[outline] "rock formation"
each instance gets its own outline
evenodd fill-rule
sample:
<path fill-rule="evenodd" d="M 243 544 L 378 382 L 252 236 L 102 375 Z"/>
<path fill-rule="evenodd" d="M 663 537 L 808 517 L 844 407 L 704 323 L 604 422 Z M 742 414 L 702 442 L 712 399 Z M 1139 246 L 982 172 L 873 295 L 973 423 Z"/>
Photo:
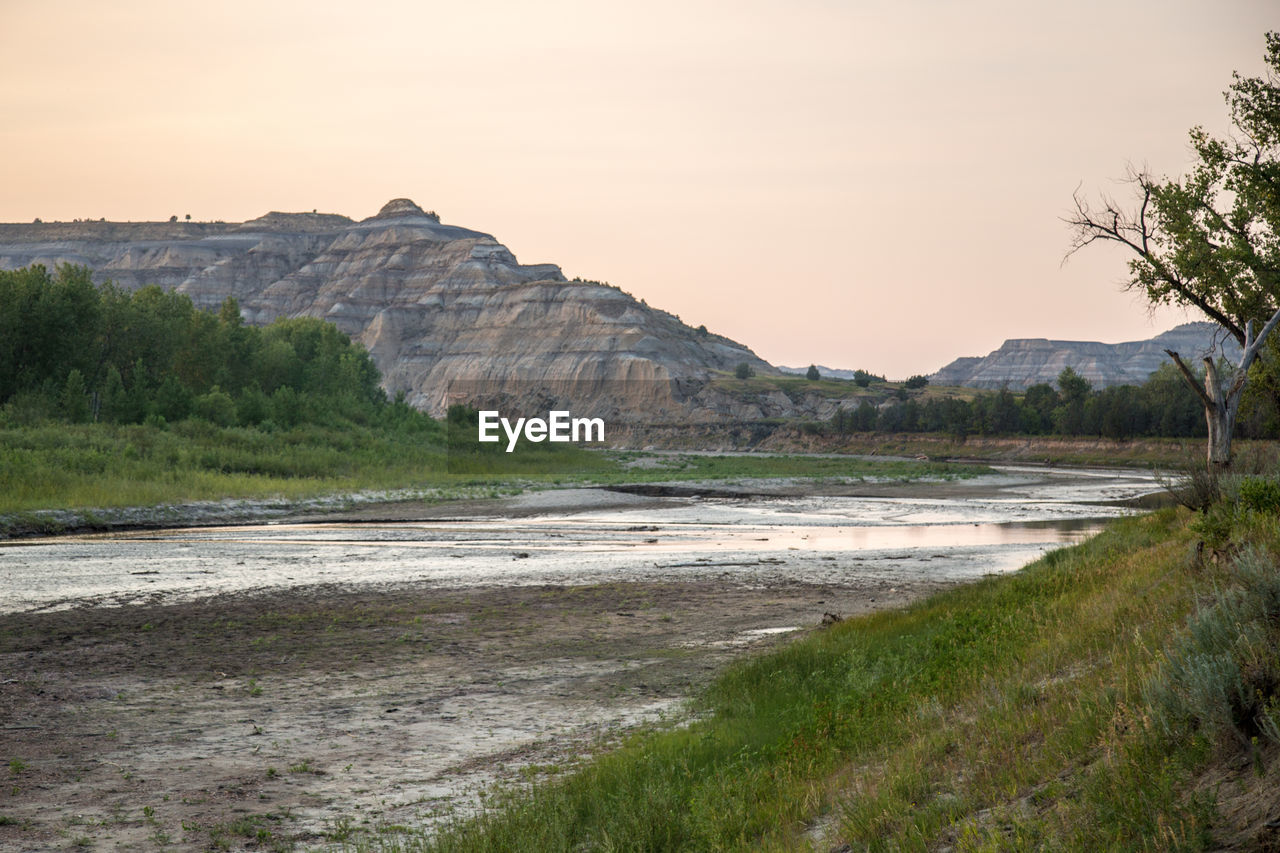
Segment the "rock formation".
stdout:
<path fill-rule="evenodd" d="M 404 392 L 410 403 L 437 414 L 452 400 L 467 397 L 467 388 L 503 389 L 526 400 L 535 388 L 542 400 L 591 397 L 596 413 L 615 410 L 643 417 L 688 413 L 692 397 L 712 373 L 747 361 L 759 373 L 777 372 L 743 345 L 689 326 L 613 287 L 593 282 L 567 281 L 555 264 L 523 265 L 489 234 L 447 224 L 407 199 L 395 199 L 361 223 L 339 215 L 273 212 L 245 223 L 133 223 L 99 222 L 0 224 L 0 268 L 69 263 L 88 265 L 98 280 L 109 279 L 130 290 L 151 283 L 188 294 L 199 307 L 216 308 L 233 296 L 247 321 L 264 325 L 279 317 L 315 316 L 330 321 L 367 347 L 382 372 L 388 393 Z"/>
<path fill-rule="evenodd" d="M 1180 353 L 1186 361 L 1197 360 L 1207 352 L 1224 353 L 1234 361 L 1240 354 L 1233 338 L 1223 343 L 1222 331 L 1213 323 L 1199 322 L 1181 325 L 1149 340 L 1110 344 L 1097 342 L 1055 341 L 1044 339 L 1011 339 L 985 357 L 964 357 L 955 360 L 930 377 L 931 384 L 995 389 L 1006 387 L 1017 392 L 1038 383 L 1053 384 L 1061 371 L 1069 366 L 1097 388 L 1125 384 L 1139 384 L 1169 359 L 1164 350 L 1170 349 Z"/>

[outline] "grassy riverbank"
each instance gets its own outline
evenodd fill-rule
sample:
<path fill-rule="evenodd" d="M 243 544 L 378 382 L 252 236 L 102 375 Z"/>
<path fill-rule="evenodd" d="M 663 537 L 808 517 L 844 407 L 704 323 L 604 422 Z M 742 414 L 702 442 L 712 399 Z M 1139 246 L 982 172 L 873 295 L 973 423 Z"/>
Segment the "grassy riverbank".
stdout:
<path fill-rule="evenodd" d="M 440 466 L 440 446 L 424 431 L 399 432 L 346 425 L 342 428 L 308 426 L 274 432 L 189 421 L 164 428 L 148 425 L 80 425 L 56 424 L 0 430 L 0 512 L 48 509 L 142 506 L 166 503 L 227 498 L 304 497 L 344 490 L 406 487 L 421 481 L 421 471 Z"/>
<path fill-rule="evenodd" d="M 970 477 L 988 471 L 983 465 L 793 456 L 653 456 L 644 454 L 590 452 L 570 446 L 526 445 L 515 453 L 449 457 L 441 424 L 413 413 L 396 422 L 331 426 L 313 424 L 284 429 L 219 426 L 193 419 L 169 425 L 64 424 L 56 422 L 0 429 L 0 515 L 35 511 L 143 507 L 225 499 L 301 499 L 366 490 L 433 489 L 447 495 L 450 488 L 536 484 L 615 483 L 791 477 L 807 479 L 891 478 L 897 479 Z"/>
<path fill-rule="evenodd" d="M 1173 438 L 1149 437 L 1121 440 L 1092 436 L 1033 436 L 999 435 L 957 437 L 943 433 L 869 433 L 846 436 L 811 436 L 801 430 L 780 431 L 762 443 L 761 449 L 820 451 L 867 455 L 924 456 L 934 459 L 955 459 L 985 462 L 1023 463 L 1071 466 L 1116 466 L 1178 470 L 1205 457 L 1204 438 Z M 1236 447 L 1247 454 L 1251 448 L 1271 446 L 1274 442 L 1237 440 Z"/>
<path fill-rule="evenodd" d="M 348 844 L 358 850 L 831 849 L 848 842 L 855 849 L 1025 849 L 1036 845 L 1072 849 L 1200 849 L 1222 843 L 1256 846 L 1277 842 L 1267 792 L 1277 782 L 1280 586 L 1273 569 L 1280 540 L 1274 509 L 1229 499 L 1204 522 L 1175 509 L 1117 522 L 1084 545 L 1052 553 L 1023 571 L 940 594 L 908 609 L 852 619 L 730 668 L 699 698 L 693 723 L 683 728 L 640 733 L 613 751 L 533 786 L 496 792 L 483 815 L 449 824 L 434 837 L 385 828 Z M 1208 523 L 1222 558 L 1218 563 L 1194 555 Z"/>

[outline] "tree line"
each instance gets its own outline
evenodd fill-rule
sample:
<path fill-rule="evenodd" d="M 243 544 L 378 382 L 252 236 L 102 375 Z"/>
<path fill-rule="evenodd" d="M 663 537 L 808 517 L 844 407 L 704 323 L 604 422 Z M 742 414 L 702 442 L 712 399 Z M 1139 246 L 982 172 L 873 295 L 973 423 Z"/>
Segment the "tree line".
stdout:
<path fill-rule="evenodd" d="M 1020 395 L 1006 389 L 990 394 L 980 394 L 972 399 L 933 397 L 922 400 L 910 397 L 879 406 L 865 399 L 858 406 L 839 409 L 823 428 L 842 435 L 858 432 L 943 432 L 958 436 L 1007 434 L 1093 436 L 1121 439 L 1149 436 L 1204 437 L 1208 433 L 1202 403 L 1173 364 L 1165 364 L 1140 385 L 1124 385 L 1095 389 L 1070 367 L 1063 369 L 1055 386 L 1044 382 L 1030 387 Z M 1246 400 L 1237 424 L 1237 434 L 1249 438 L 1280 438 L 1280 419 L 1274 395 L 1263 392 L 1262 382 L 1257 391 Z"/>
<path fill-rule="evenodd" d="M 87 268 L 63 264 L 53 273 L 38 265 L 0 273 L 0 415 L 12 424 L 53 418 L 70 422 L 162 423 L 199 418 L 220 426 L 292 427 L 301 424 L 373 423 L 385 419 L 426 419 L 399 400 L 390 404 L 380 386 L 380 374 L 366 351 L 331 324 L 314 318 L 281 319 L 266 327 L 245 326 L 235 301 L 229 298 L 217 312 L 197 309 L 187 295 L 150 286 L 131 292 L 108 282 L 95 286 Z"/>

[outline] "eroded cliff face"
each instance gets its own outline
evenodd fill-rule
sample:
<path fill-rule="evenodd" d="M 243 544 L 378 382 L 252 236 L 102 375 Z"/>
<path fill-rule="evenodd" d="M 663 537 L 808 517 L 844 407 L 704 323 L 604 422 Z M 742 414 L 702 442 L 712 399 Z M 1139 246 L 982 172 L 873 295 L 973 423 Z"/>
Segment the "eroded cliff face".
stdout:
<path fill-rule="evenodd" d="M 511 387 L 517 395 L 541 387 L 548 397 L 589 395 L 596 409 L 643 419 L 689 416 L 704 406 L 695 397 L 710 373 L 748 362 L 758 372 L 776 372 L 744 346 L 715 334 L 701 334 L 667 313 L 647 306 L 618 289 L 591 282 L 567 281 L 555 264 L 523 265 L 489 234 L 445 224 L 407 199 L 397 199 L 361 223 L 338 215 L 273 213 L 245 223 L 44 223 L 0 225 L 0 268 L 69 263 L 88 265 L 98 280 L 109 279 L 130 290 L 151 283 L 188 294 L 199 307 L 216 308 L 233 296 L 247 321 L 264 325 L 279 317 L 313 316 L 326 319 L 369 349 L 391 394 L 404 391 L 410 403 L 438 415 L 470 382 Z"/>
<path fill-rule="evenodd" d="M 1164 363 L 1170 360 L 1165 350 L 1177 351 L 1187 362 L 1196 362 L 1208 352 L 1234 360 L 1240 355 L 1233 338 L 1223 341 L 1221 330 L 1212 322 L 1186 323 L 1148 340 L 1111 344 L 1092 342 L 1037 339 L 1011 339 L 985 357 L 965 357 L 954 360 L 929 378 L 933 385 L 954 385 L 993 389 L 1005 387 L 1018 392 L 1038 383 L 1054 384 L 1061 371 L 1068 366 L 1098 388 L 1124 384 L 1140 384 Z"/>

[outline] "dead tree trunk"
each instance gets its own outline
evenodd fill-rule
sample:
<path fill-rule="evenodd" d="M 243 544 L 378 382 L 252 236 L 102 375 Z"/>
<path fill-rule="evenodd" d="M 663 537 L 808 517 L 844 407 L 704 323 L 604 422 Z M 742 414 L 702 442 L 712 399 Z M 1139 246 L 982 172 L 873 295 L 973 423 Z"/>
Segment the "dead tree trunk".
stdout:
<path fill-rule="evenodd" d="M 1231 465 L 1231 443 L 1236 419 L 1250 367 L 1259 355 L 1263 342 L 1280 320 L 1280 309 L 1267 322 L 1260 333 L 1254 337 L 1252 320 L 1246 323 L 1242 353 L 1238 365 L 1225 376 L 1221 376 L 1212 358 L 1204 357 L 1205 371 L 1203 387 L 1178 354 L 1171 350 L 1166 350 L 1184 378 L 1200 399 L 1204 407 L 1208 429 L 1207 464 L 1212 471 L 1223 471 Z"/>

